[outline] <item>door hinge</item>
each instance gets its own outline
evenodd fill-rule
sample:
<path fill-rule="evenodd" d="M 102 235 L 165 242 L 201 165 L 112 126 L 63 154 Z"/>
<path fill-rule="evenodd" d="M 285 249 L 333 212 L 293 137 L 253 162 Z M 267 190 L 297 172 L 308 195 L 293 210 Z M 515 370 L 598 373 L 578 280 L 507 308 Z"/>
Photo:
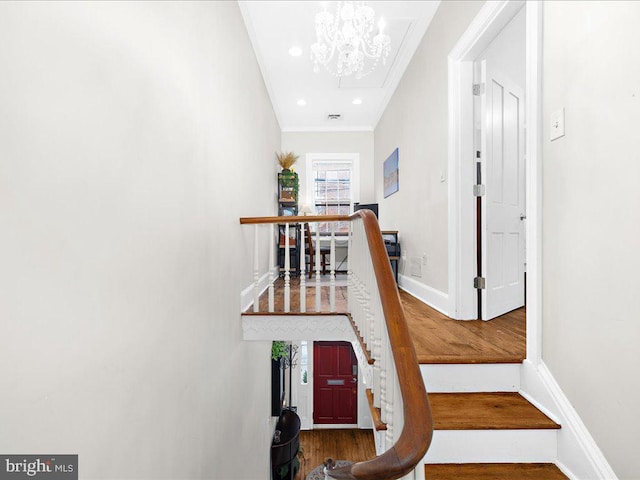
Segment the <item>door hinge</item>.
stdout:
<path fill-rule="evenodd" d="M 484 85 L 483 83 L 479 83 L 477 84 L 473 84 L 473 95 L 475 96 L 479 96 L 484 93 Z"/>
<path fill-rule="evenodd" d="M 481 152 L 482 151 L 478 150 L 476 152 L 476 159 L 481 159 Z"/>
<path fill-rule="evenodd" d="M 474 280 L 474 288 L 477 289 L 485 289 L 486 287 L 486 278 L 484 277 L 475 277 Z"/>
<path fill-rule="evenodd" d="M 473 185 L 473 194 L 475 197 L 479 197 L 484 195 L 485 193 L 485 187 L 483 184 Z"/>

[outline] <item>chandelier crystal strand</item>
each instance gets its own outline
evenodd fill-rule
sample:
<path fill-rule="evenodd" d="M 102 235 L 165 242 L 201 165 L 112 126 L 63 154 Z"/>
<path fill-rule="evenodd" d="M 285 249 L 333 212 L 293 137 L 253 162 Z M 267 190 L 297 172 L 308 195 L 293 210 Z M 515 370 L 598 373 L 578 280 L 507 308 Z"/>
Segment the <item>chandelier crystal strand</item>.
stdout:
<path fill-rule="evenodd" d="M 384 33 L 384 22 L 381 18 L 376 36 L 371 37 L 374 30 L 374 10 L 363 1 L 338 1 L 335 15 L 327 11 L 326 6 L 323 11 L 316 14 L 315 21 L 317 40 L 310 48 L 311 58 L 314 63 L 314 72 L 319 72 L 320 64 L 336 77 L 354 75 L 359 79 L 373 71 L 381 58 L 384 65 L 390 50 L 390 37 Z M 368 68 L 364 68 L 368 62 Z"/>

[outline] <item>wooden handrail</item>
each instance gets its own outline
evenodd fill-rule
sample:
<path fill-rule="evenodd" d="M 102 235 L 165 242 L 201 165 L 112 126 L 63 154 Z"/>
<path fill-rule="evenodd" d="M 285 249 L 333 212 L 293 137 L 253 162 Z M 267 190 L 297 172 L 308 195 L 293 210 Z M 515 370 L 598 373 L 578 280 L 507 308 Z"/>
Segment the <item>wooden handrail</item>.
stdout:
<path fill-rule="evenodd" d="M 344 467 L 337 468 L 329 472 L 330 477 L 338 479 L 367 480 L 393 480 L 398 479 L 409 473 L 421 462 L 431 443 L 433 432 L 433 421 L 430 406 L 414 348 L 409 332 L 403 309 L 380 229 L 374 213 L 367 210 L 359 210 L 350 216 L 340 215 L 272 217 L 245 217 L 240 219 L 240 224 L 253 224 L 352 221 L 359 219 L 363 222 L 376 279 L 403 402 L 404 425 L 400 436 L 395 444 L 380 456 Z"/>
<path fill-rule="evenodd" d="M 244 225 L 251 224 L 268 224 L 272 223 L 276 224 L 281 223 L 305 223 L 332 222 L 349 221 L 350 217 L 347 215 L 313 215 L 309 216 L 282 216 L 260 217 L 240 217 L 240 223 Z"/>
<path fill-rule="evenodd" d="M 433 433 L 433 422 L 428 398 L 396 285 L 377 220 L 372 211 L 360 210 L 351 215 L 350 220 L 354 220 L 359 217 L 363 221 L 378 287 L 403 401 L 404 425 L 398 441 L 388 450 L 381 455 L 372 459 L 330 471 L 330 477 L 341 479 L 376 480 L 390 480 L 400 478 L 413 470 L 422 460 L 430 445 Z"/>

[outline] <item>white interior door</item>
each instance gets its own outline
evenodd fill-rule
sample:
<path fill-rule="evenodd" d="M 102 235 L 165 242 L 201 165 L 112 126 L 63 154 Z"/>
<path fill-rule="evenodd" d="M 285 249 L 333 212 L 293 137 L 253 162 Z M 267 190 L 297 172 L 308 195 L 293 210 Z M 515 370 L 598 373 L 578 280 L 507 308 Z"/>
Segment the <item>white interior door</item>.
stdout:
<path fill-rule="evenodd" d="M 514 83 L 496 67 L 494 62 L 481 60 L 481 73 L 484 90 L 481 97 L 481 127 L 482 155 L 481 170 L 482 182 L 485 186 L 485 193 L 481 201 L 481 255 L 482 275 L 485 279 L 485 288 L 481 290 L 482 306 L 482 319 L 489 320 L 524 305 L 525 291 L 524 285 L 525 257 L 525 187 L 524 96 L 523 89 Z"/>

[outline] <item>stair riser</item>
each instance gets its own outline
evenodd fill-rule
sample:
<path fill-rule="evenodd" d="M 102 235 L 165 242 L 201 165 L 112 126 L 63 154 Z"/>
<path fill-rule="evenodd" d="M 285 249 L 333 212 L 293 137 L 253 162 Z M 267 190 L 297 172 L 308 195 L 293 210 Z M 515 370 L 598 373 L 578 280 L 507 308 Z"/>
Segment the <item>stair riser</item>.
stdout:
<path fill-rule="evenodd" d="M 435 430 L 431 446 L 424 459 L 424 463 L 509 463 L 513 462 L 538 463 L 555 462 L 557 454 L 557 430 Z"/>
<path fill-rule="evenodd" d="M 428 392 L 432 393 L 461 392 L 516 392 L 520 390 L 520 378 L 521 364 L 421 364 L 420 368 Z"/>

